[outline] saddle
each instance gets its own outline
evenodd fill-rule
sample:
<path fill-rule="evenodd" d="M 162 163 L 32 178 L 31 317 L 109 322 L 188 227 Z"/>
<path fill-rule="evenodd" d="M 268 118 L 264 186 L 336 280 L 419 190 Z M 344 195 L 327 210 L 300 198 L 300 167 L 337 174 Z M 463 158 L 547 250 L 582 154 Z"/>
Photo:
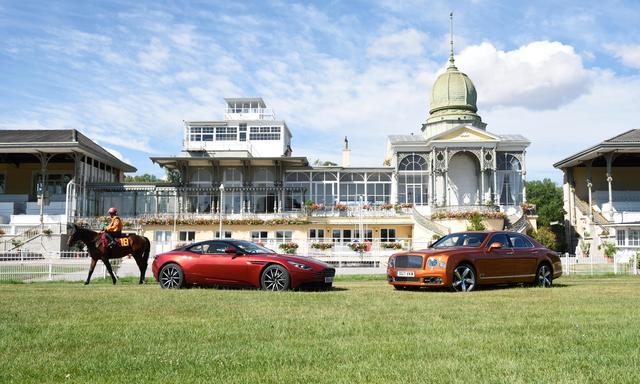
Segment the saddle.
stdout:
<path fill-rule="evenodd" d="M 111 235 L 114 239 L 116 247 L 127 247 L 131 245 L 130 243 L 129 234 L 119 233 L 111 233 Z M 105 233 L 101 233 L 100 236 L 96 242 L 97 247 L 101 245 L 105 248 L 109 248 L 109 243 L 110 243 L 109 239 Z"/>

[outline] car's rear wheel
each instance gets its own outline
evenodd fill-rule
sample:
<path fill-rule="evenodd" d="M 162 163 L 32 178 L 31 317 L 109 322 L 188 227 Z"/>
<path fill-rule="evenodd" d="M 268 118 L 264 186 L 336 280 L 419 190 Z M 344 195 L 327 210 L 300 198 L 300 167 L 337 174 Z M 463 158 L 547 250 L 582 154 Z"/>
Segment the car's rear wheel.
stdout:
<path fill-rule="evenodd" d="M 453 272 L 452 287 L 455 291 L 462 292 L 469 292 L 473 290 L 476 286 L 476 277 L 474 269 L 470 265 L 466 264 L 461 264 L 455 268 Z"/>
<path fill-rule="evenodd" d="M 177 289 L 182 288 L 185 284 L 184 272 L 180 266 L 174 263 L 169 263 L 162 267 L 159 274 L 159 278 L 161 287 L 167 289 Z"/>
<path fill-rule="evenodd" d="M 284 291 L 288 289 L 290 284 L 290 277 L 288 271 L 283 267 L 279 265 L 274 264 L 267 267 L 263 272 L 261 276 L 261 281 L 260 281 L 262 289 L 272 291 Z"/>
<path fill-rule="evenodd" d="M 548 288 L 552 286 L 553 282 L 553 274 L 551 269 L 549 265 L 545 263 L 540 265 L 537 271 L 535 284 L 539 287 Z"/>

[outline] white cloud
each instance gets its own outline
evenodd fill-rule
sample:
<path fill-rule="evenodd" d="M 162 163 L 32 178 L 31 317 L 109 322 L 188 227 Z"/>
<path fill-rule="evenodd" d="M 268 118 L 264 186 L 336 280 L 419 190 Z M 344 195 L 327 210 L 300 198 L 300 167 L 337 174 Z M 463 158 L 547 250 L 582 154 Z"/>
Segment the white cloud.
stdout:
<path fill-rule="evenodd" d="M 407 29 L 391 34 L 383 36 L 374 41 L 369 47 L 367 51 L 370 56 L 389 58 L 398 58 L 410 56 L 422 56 L 424 52 L 424 45 L 428 37 L 425 33 L 412 29 Z"/>
<path fill-rule="evenodd" d="M 466 47 L 456 58 L 458 68 L 469 75 L 477 88 L 479 104 L 486 108 L 498 106 L 520 106 L 534 110 L 554 109 L 568 103 L 589 92 L 593 78 L 593 73 L 584 67 L 580 56 L 576 54 L 573 47 L 558 42 L 536 41 L 510 51 L 499 50 L 489 43 Z"/>
<path fill-rule="evenodd" d="M 606 44 L 605 48 L 610 52 L 617 58 L 622 61 L 623 64 L 629 67 L 636 69 L 640 69 L 640 44 Z"/>
<path fill-rule="evenodd" d="M 147 69 L 155 71 L 162 70 L 165 66 L 165 64 L 169 57 L 169 50 L 159 39 L 154 37 L 151 41 L 146 49 L 138 54 L 138 59 L 141 66 Z"/>

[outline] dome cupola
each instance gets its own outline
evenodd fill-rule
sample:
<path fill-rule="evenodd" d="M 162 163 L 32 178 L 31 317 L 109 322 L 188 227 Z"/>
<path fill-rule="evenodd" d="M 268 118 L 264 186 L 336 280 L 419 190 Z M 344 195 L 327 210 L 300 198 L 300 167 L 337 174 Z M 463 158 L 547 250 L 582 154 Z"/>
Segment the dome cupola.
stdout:
<path fill-rule="evenodd" d="M 439 75 L 435 81 L 431 90 L 430 99 L 429 115 L 422 129 L 428 137 L 433 134 L 457 125 L 468 124 L 484 130 L 486 126 L 482 121 L 480 116 L 476 114 L 477 110 L 477 94 L 475 86 L 469 77 L 455 66 L 455 61 L 454 57 L 452 23 L 451 26 L 451 48 L 449 60 L 449 64 L 445 72 Z M 434 125 L 433 129 L 428 129 L 430 125 Z"/>

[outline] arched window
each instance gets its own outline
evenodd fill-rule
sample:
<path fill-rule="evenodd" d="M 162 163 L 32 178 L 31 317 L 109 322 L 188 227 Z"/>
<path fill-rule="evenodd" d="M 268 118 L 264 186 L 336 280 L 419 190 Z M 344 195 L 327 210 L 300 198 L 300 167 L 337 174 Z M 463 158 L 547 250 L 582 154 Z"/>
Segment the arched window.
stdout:
<path fill-rule="evenodd" d="M 429 182 L 427 160 L 422 156 L 416 153 L 405 156 L 398 165 L 399 174 L 398 179 L 398 199 L 400 203 L 407 203 L 417 205 L 428 205 L 428 186 Z"/>
<path fill-rule="evenodd" d="M 421 171 L 426 170 L 426 159 L 422 156 L 416 154 L 412 154 L 407 156 L 403 158 L 398 167 L 399 171 Z"/>
<path fill-rule="evenodd" d="M 497 194 L 499 197 L 499 204 L 505 206 L 518 206 L 522 201 L 522 196 L 523 184 L 521 170 L 521 164 L 517 157 L 510 153 L 506 153 L 502 152 L 497 154 L 497 167 L 496 176 Z"/>
<path fill-rule="evenodd" d="M 520 161 L 513 155 L 508 153 L 498 154 L 497 161 L 497 170 L 514 171 L 520 171 L 521 169 Z"/>

